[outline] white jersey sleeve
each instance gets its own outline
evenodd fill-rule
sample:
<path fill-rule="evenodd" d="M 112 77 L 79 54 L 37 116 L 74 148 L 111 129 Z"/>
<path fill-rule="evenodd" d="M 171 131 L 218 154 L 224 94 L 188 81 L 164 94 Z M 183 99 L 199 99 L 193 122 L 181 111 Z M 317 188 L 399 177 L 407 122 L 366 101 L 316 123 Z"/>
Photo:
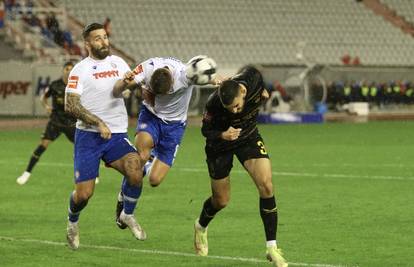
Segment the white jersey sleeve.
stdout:
<path fill-rule="evenodd" d="M 137 84 L 143 84 L 148 85 L 152 74 L 154 71 L 155 70 L 154 65 L 153 59 L 149 59 L 145 61 L 136 66 L 135 70 L 134 68 L 135 75 L 134 79 Z"/>
<path fill-rule="evenodd" d="M 81 68 L 78 67 L 80 66 L 75 66 L 71 71 L 69 75 L 68 82 L 65 91 L 67 93 L 74 93 L 80 95 L 83 93 L 83 87 L 82 83 L 83 81 Z"/>

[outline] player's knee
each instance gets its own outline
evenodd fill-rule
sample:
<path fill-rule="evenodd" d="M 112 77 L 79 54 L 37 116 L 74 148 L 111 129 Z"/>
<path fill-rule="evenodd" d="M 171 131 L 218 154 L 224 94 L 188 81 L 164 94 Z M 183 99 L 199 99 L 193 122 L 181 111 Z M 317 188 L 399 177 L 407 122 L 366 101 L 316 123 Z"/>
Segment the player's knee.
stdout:
<path fill-rule="evenodd" d="M 151 150 L 143 150 L 139 152 L 139 157 L 140 155 L 141 162 L 147 162 L 150 158 L 151 154 Z"/>
<path fill-rule="evenodd" d="M 156 187 L 160 185 L 162 180 L 162 178 L 157 176 L 150 176 L 149 178 L 149 182 L 152 187 Z"/>
<path fill-rule="evenodd" d="M 78 203 L 81 202 L 87 201 L 91 198 L 93 194 L 93 190 L 89 189 L 85 190 L 81 190 L 76 192 L 77 197 L 77 201 Z"/>
<path fill-rule="evenodd" d="M 160 182 L 151 182 L 150 180 L 150 186 L 153 187 L 158 187 L 160 184 Z"/>
<path fill-rule="evenodd" d="M 127 175 L 128 183 L 132 186 L 138 186 L 142 185 L 142 174 L 139 173 L 139 172 L 135 172 Z"/>
<path fill-rule="evenodd" d="M 215 209 L 220 210 L 226 207 L 228 204 L 230 200 L 230 196 L 228 195 L 224 195 L 226 196 L 217 196 L 213 197 L 213 203 Z"/>
<path fill-rule="evenodd" d="M 265 197 L 271 197 L 273 194 L 273 187 L 272 180 L 270 179 L 265 179 L 263 182 L 259 183 L 258 184 L 258 188 L 260 196 Z"/>

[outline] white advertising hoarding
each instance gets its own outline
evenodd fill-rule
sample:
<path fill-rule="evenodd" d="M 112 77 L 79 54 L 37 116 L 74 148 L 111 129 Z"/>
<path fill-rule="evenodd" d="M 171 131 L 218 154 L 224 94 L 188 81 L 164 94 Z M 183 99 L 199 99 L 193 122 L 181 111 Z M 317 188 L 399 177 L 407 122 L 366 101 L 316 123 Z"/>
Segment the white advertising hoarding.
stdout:
<path fill-rule="evenodd" d="M 34 104 L 33 106 L 32 72 L 30 65 L 19 62 L 8 62 L 4 63 L 0 63 L 0 115 L 32 115 L 34 110 L 33 111 Z"/>
<path fill-rule="evenodd" d="M 21 62 L 15 62 L 0 62 L 0 115 L 47 115 L 41 104 L 39 98 L 49 84 L 54 80 L 59 78 L 63 67 L 59 65 L 39 65 Z"/>

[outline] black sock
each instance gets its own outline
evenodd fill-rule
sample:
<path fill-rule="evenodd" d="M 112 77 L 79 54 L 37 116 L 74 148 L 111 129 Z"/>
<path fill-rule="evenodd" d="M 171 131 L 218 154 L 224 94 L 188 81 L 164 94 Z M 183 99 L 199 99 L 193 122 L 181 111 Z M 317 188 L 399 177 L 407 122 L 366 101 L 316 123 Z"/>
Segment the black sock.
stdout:
<path fill-rule="evenodd" d="M 265 231 L 267 241 L 272 240 L 276 240 L 277 225 L 278 217 L 277 212 L 276 201 L 274 196 L 270 197 L 272 198 L 265 198 L 267 199 L 260 198 L 260 213 L 263 223 Z"/>
<path fill-rule="evenodd" d="M 80 213 L 83 209 L 88 203 L 88 200 L 83 201 L 79 203 L 75 203 L 73 199 L 73 192 L 70 197 L 69 207 L 68 216 L 69 221 L 73 222 L 77 222 L 79 218 Z"/>
<path fill-rule="evenodd" d="M 215 215 L 219 210 L 215 209 L 213 206 L 212 201 L 210 196 L 204 203 L 203 208 L 200 215 L 199 220 L 199 224 L 204 227 L 207 227 L 210 222 L 214 217 Z"/>
<path fill-rule="evenodd" d="M 32 172 L 32 170 L 35 165 L 38 161 L 40 157 L 42 154 L 46 149 L 44 146 L 40 145 L 35 149 L 35 151 L 33 153 L 26 170 L 28 172 Z"/>

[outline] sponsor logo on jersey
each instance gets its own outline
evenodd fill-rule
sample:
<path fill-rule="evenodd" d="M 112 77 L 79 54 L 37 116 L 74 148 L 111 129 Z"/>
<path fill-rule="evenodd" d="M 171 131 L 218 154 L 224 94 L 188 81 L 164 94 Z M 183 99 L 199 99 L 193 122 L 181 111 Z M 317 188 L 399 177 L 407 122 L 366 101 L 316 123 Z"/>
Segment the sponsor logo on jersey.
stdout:
<path fill-rule="evenodd" d="M 70 76 L 68 80 L 68 82 L 67 87 L 71 89 L 76 89 L 78 84 L 79 78 L 78 76 Z"/>
<path fill-rule="evenodd" d="M 112 70 L 110 71 L 106 71 L 95 73 L 92 75 L 96 78 L 95 79 L 105 78 L 114 77 L 119 77 L 119 74 L 117 70 Z"/>

